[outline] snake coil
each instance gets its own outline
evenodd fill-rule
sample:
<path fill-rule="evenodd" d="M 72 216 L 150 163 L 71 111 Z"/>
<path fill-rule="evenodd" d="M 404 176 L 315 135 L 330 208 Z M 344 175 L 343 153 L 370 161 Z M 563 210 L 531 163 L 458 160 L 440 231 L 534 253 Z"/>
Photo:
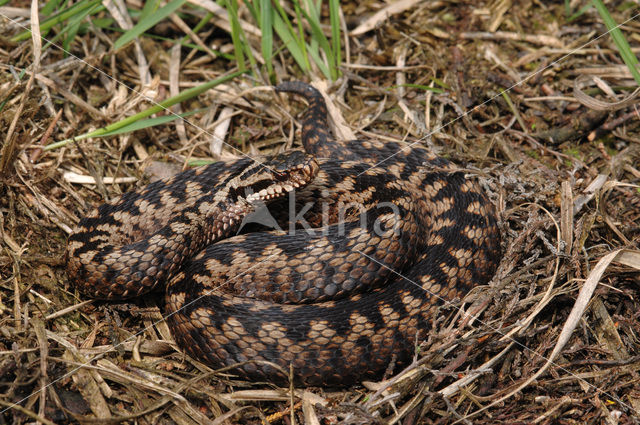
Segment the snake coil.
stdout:
<path fill-rule="evenodd" d="M 307 385 L 342 386 L 380 377 L 394 360 L 398 369 L 410 362 L 415 344 L 424 338 L 441 303 L 463 296 L 473 286 L 486 283 L 495 271 L 500 241 L 494 209 L 477 184 L 449 162 L 418 146 L 372 140 L 335 141 L 329 136 L 325 101 L 316 89 L 299 81 L 277 85 L 276 91 L 299 94 L 310 103 L 302 118 L 302 140 L 305 152 L 294 151 L 265 158 L 225 161 L 187 171 L 126 194 L 97 208 L 81 221 L 69 239 L 66 257 L 69 277 L 85 296 L 106 299 L 130 298 L 160 288 L 166 292 L 164 309 L 175 340 L 186 353 L 216 368 L 240 364 L 234 372 L 246 378 L 282 382 L 291 364 L 297 382 Z M 250 217 L 268 214 L 287 230 L 239 231 Z"/>

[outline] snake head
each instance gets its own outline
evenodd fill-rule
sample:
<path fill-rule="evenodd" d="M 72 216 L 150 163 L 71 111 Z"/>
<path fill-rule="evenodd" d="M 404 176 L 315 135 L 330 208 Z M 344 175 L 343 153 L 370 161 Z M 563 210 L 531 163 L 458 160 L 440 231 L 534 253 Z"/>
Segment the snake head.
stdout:
<path fill-rule="evenodd" d="M 267 201 L 282 197 L 286 194 L 309 184 L 315 177 L 319 168 L 313 156 L 304 153 L 300 151 L 292 151 L 267 157 L 263 161 L 251 165 L 235 178 L 231 185 L 230 196 L 238 200 L 243 199 L 250 204 Z"/>

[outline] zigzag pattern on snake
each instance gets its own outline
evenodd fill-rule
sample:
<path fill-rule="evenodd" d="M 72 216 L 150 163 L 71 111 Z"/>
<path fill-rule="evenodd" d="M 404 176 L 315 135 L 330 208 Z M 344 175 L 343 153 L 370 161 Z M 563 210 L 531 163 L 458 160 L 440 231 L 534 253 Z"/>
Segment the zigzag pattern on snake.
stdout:
<path fill-rule="evenodd" d="M 158 288 L 166 292 L 164 311 L 175 340 L 186 353 L 215 368 L 243 363 L 232 372 L 251 380 L 287 381 L 281 370 L 259 361 L 272 362 L 287 373 L 292 365 L 296 382 L 307 385 L 342 386 L 380 377 L 395 360 L 396 370 L 410 363 L 415 345 L 425 338 L 435 313 L 442 302 L 463 296 L 471 287 L 488 282 L 498 262 L 499 236 L 494 209 L 477 184 L 447 161 L 418 146 L 372 140 L 337 141 L 329 137 L 325 100 L 315 88 L 297 81 L 277 85 L 276 91 L 297 93 L 310 103 L 303 116 L 302 141 L 306 154 L 296 151 L 251 161 L 247 159 L 220 162 L 185 172 L 130 193 L 101 206 L 81 220 L 68 242 L 67 257 L 69 277 L 85 296 L 107 299 L 130 298 Z M 243 220 L 267 207 L 284 230 L 268 230 L 242 225 Z"/>

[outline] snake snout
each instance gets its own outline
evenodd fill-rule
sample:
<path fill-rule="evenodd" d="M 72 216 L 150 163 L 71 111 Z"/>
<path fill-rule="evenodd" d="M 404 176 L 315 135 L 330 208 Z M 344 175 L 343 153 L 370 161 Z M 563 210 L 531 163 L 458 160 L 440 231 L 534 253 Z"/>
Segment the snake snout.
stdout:
<path fill-rule="evenodd" d="M 282 197 L 286 194 L 294 190 L 308 185 L 315 177 L 318 171 L 319 167 L 314 157 L 299 151 L 295 151 L 285 154 L 280 154 L 272 156 L 262 164 L 262 170 L 253 175 L 250 181 L 245 182 L 244 187 L 238 189 L 242 190 L 246 194 L 245 199 L 247 202 L 252 203 L 263 201 L 268 201 Z"/>

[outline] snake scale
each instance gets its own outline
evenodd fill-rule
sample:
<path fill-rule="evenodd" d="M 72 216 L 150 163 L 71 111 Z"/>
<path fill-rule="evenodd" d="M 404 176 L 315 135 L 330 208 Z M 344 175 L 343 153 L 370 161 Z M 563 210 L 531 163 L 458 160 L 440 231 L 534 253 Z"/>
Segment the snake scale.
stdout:
<path fill-rule="evenodd" d="M 499 253 L 499 233 L 494 209 L 476 182 L 446 160 L 417 145 L 371 140 L 338 141 L 329 137 L 326 103 L 317 89 L 300 82 L 286 82 L 275 87 L 277 92 L 290 92 L 304 97 L 309 105 L 302 117 L 302 139 L 304 150 L 257 158 L 224 161 L 189 170 L 146 186 L 98 207 L 80 222 L 69 239 L 66 256 L 69 276 L 83 296 L 104 299 L 132 298 L 157 289 L 165 291 L 164 311 L 177 344 L 189 355 L 215 368 L 240 364 L 232 372 L 247 379 L 285 382 L 291 366 L 296 382 L 305 385 L 345 386 L 367 379 L 379 379 L 393 362 L 397 370 L 410 362 L 416 345 L 425 338 L 440 304 L 462 296 L 475 285 L 486 283 L 495 271 Z M 280 225 L 280 230 L 254 223 L 266 212 Z"/>

